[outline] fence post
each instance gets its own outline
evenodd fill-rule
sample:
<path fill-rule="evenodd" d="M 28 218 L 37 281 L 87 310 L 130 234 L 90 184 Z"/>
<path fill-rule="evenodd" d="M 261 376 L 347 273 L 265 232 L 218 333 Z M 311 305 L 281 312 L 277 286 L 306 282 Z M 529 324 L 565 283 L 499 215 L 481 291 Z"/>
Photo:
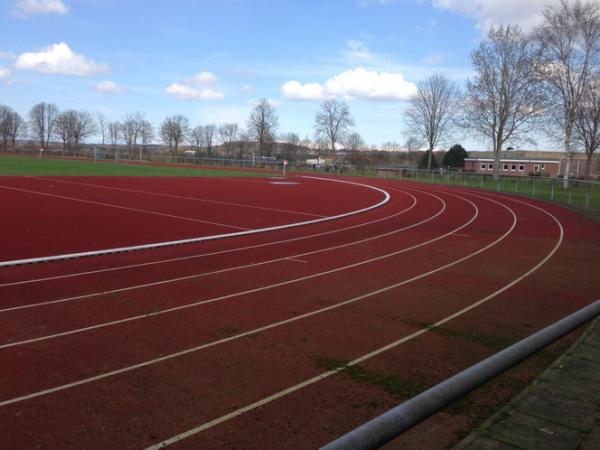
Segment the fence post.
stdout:
<path fill-rule="evenodd" d="M 483 175 L 482 173 L 480 180 L 480 186 L 482 189 L 484 185 L 483 180 Z"/>
<path fill-rule="evenodd" d="M 498 176 L 497 181 L 497 191 L 500 192 L 501 188 L 500 182 L 501 178 L 502 177 Z"/>
<path fill-rule="evenodd" d="M 585 207 L 588 208 L 589 208 L 590 198 L 590 184 L 591 183 L 587 182 L 586 186 L 586 190 Z"/>
<path fill-rule="evenodd" d="M 467 175 L 465 172 L 464 177 L 464 186 L 467 186 Z"/>
<path fill-rule="evenodd" d="M 534 176 L 532 179 L 532 196 L 535 196 L 536 180 L 536 179 Z"/>
<path fill-rule="evenodd" d="M 554 188 L 555 190 L 554 183 L 554 179 L 551 179 L 551 200 L 554 201 Z"/>
<path fill-rule="evenodd" d="M 515 176 L 515 193 L 518 193 L 518 178 L 519 177 Z"/>

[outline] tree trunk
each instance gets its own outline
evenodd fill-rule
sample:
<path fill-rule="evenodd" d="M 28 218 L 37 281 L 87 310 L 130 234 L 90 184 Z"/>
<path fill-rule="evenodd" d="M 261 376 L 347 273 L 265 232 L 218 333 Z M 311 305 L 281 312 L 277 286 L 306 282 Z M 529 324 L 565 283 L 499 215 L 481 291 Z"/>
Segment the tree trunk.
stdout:
<path fill-rule="evenodd" d="M 567 118 L 567 122 L 565 126 L 565 150 L 567 158 L 564 176 L 563 177 L 563 188 L 566 189 L 569 187 L 569 182 L 571 166 L 572 158 L 572 125 L 573 123 L 569 115 Z"/>
<path fill-rule="evenodd" d="M 588 152 L 586 156 L 586 161 L 585 178 L 588 179 L 590 178 L 591 168 L 591 167 L 593 160 L 593 154 L 594 153 Z"/>
<path fill-rule="evenodd" d="M 500 163 L 502 148 L 502 142 L 498 138 L 495 143 L 494 158 L 494 164 L 493 179 L 494 181 L 498 181 L 499 177 L 500 167 Z"/>
<path fill-rule="evenodd" d="M 432 159 L 432 154 L 433 150 L 431 146 L 428 151 L 427 170 L 427 174 L 431 173 Z"/>

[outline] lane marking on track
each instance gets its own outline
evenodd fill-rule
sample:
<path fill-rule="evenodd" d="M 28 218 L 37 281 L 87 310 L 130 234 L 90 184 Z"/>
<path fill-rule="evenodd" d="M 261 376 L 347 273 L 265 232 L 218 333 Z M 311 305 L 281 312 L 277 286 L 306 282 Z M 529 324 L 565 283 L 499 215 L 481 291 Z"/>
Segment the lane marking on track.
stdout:
<path fill-rule="evenodd" d="M 82 185 L 112 190 L 137 193 L 186 200 L 229 206 L 241 207 L 274 212 L 285 213 L 308 216 L 311 217 L 328 217 L 324 215 L 303 212 L 292 210 L 264 207 L 233 202 L 212 200 L 208 199 L 192 197 L 142 190 L 100 185 L 90 183 L 78 182 L 69 180 L 55 179 L 37 176 L 27 177 L 30 178 L 39 179 L 48 181 Z"/>
<path fill-rule="evenodd" d="M 111 290 L 107 290 L 74 296 L 50 301 L 33 303 L 0 309 L 0 314 L 7 312 L 33 308 L 91 298 L 106 295 L 140 289 L 189 280 L 248 268 L 254 268 L 264 265 L 295 258 L 307 256 L 372 241 L 378 239 L 410 229 L 434 219 L 438 216 L 443 213 L 446 208 L 445 202 L 438 196 L 431 194 L 427 194 L 437 199 L 442 205 L 441 209 L 433 215 L 426 219 L 411 225 L 378 235 L 373 236 L 359 240 L 311 251 L 268 260 L 250 263 L 238 266 L 221 269 L 214 271 L 188 275 L 178 277 L 164 280 L 130 286 Z M 401 214 L 406 211 L 394 214 Z M 413 207 L 416 203 L 416 197 L 415 200 Z M 217 255 L 222 252 L 216 252 Z"/>
<path fill-rule="evenodd" d="M 21 192 L 55 198 L 64 199 L 89 204 L 97 205 L 119 209 L 141 213 L 189 221 L 208 224 L 232 229 L 243 230 L 250 230 L 250 228 L 241 227 L 230 225 L 199 219 L 182 216 L 180 216 L 143 209 L 127 207 L 113 204 L 82 199 L 60 195 L 25 189 L 8 186 L 0 185 L 0 188 Z"/>
<path fill-rule="evenodd" d="M 435 323 L 431 326 L 420 330 L 388 344 L 351 361 L 344 367 L 340 367 L 320 374 L 288 388 L 205 423 L 146 448 L 146 450 L 157 450 L 171 445 L 220 424 L 272 402 L 332 376 L 342 371 L 345 367 L 358 365 L 363 362 L 428 332 L 433 328 L 437 328 L 498 296 L 518 283 L 539 269 L 554 255 L 562 243 L 564 236 L 564 230 L 561 223 L 556 217 L 540 208 L 530 205 L 549 215 L 559 227 L 559 238 L 553 249 L 541 261 L 526 272 L 501 288 L 480 300 Z M 516 214 L 513 227 L 516 223 Z"/>
<path fill-rule="evenodd" d="M 34 283 L 83 276 L 128 269 L 189 260 L 235 252 L 294 242 L 337 233 L 367 226 L 397 217 L 413 209 L 417 204 L 417 200 L 415 196 L 407 192 L 396 189 L 391 189 L 413 198 L 413 203 L 405 209 L 383 218 L 373 220 L 356 225 L 344 227 L 320 233 L 281 240 L 273 241 L 265 243 L 206 253 L 166 259 L 127 265 L 94 270 L 69 274 L 65 274 L 0 284 L 0 288 L 3 287 Z"/>
<path fill-rule="evenodd" d="M 209 236 L 204 236 L 177 240 L 130 246 L 66 254 L 55 255 L 0 262 L 0 267 L 55 261 L 75 258 L 96 256 L 133 251 L 153 249 L 177 245 L 181 245 L 235 237 L 244 236 L 281 230 L 310 225 L 339 219 L 363 213 L 377 208 L 387 203 L 391 196 L 384 190 L 377 187 L 355 182 L 326 178 L 322 178 L 310 176 L 304 176 L 302 178 L 360 186 L 377 191 L 383 194 L 384 198 L 379 202 L 364 208 L 332 216 L 300 222 L 263 228 Z"/>
<path fill-rule="evenodd" d="M 430 240 L 401 250 L 348 265 L 335 268 L 290 280 L 221 296 L 144 314 L 140 314 L 126 318 L 71 330 L 19 341 L 7 343 L 0 345 L 0 349 L 14 347 L 71 335 L 157 316 L 241 296 L 320 277 L 370 263 L 404 253 L 436 241 L 445 237 L 451 233 L 448 233 Z M 172 283 L 204 276 L 224 273 L 229 271 L 256 267 L 287 259 L 290 257 L 280 258 L 223 269 L 203 274 L 180 277 L 173 279 L 149 283 L 108 291 L 104 291 L 45 302 L 19 306 L 0 310 L 0 313 L 86 299 L 98 296 L 117 293 Z M 440 198 L 431 193 L 442 202 L 442 208 L 434 215 L 417 223 L 376 236 L 353 242 L 294 255 L 292 257 L 306 256 L 341 248 L 366 242 L 413 228 L 433 220 L 446 210 L 446 203 Z M 455 230 L 460 230 L 475 220 L 479 212 L 473 203 L 467 200 L 475 209 L 475 213 L 470 221 Z"/>
<path fill-rule="evenodd" d="M 322 308 L 297 316 L 267 325 L 229 337 L 203 344 L 174 353 L 143 362 L 100 374 L 95 376 L 14 398 L 0 401 L 0 407 L 47 395 L 107 378 L 148 366 L 170 360 L 208 348 L 229 342 L 288 324 L 354 303 L 380 294 L 421 279 L 467 260 L 485 251 L 498 243 L 511 233 L 516 223 L 516 217 L 513 212 L 514 219 L 512 227 L 500 238 L 471 254 L 440 267 L 394 284 L 350 299 L 339 303 Z M 475 213 L 471 219 L 456 229 L 440 237 L 433 239 L 429 243 L 434 242 L 450 234 L 471 224 L 479 216 L 479 210 L 475 204 L 466 199 L 461 198 L 474 207 Z M 458 198 L 462 197 L 451 193 L 447 194 Z M 425 242 L 414 247 L 427 245 Z M 489 201 L 501 204 L 493 200 Z"/>
<path fill-rule="evenodd" d="M 289 257 L 284 259 L 295 262 L 302 263 L 306 264 L 307 262 L 307 261 L 291 257 Z"/>

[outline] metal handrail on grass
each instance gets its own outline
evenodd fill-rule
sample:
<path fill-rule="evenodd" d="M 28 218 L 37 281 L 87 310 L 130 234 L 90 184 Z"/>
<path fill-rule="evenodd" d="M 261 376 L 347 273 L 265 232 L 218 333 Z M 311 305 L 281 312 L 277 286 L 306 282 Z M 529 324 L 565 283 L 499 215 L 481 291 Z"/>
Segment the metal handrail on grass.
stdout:
<path fill-rule="evenodd" d="M 321 448 L 321 450 L 345 450 L 376 449 L 396 438 L 401 434 L 492 379 L 600 315 L 600 299 L 591 304 L 486 359 L 440 383 L 351 431 Z"/>

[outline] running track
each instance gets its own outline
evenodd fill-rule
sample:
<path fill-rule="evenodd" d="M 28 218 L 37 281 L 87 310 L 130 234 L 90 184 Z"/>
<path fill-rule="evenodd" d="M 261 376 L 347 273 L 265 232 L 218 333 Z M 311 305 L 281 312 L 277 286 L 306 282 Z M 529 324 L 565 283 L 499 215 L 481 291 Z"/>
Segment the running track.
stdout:
<path fill-rule="evenodd" d="M 513 342 L 600 297 L 600 280 L 591 276 L 600 259 L 600 227 L 567 210 L 539 202 L 478 191 L 378 180 L 346 180 L 370 185 L 389 193 L 389 201 L 367 212 L 292 228 L 149 250 L 0 268 L 0 448 L 312 448 L 323 444 L 404 399 L 388 387 L 394 379 L 425 387 L 440 381 L 496 351 L 489 342 Z M 252 230 L 337 216 L 383 202 L 383 193 L 365 186 L 304 178 L 283 180 L 240 179 L 4 178 L 0 180 L 3 240 L 1 261 Z M 444 446 L 456 439 L 455 432 L 470 426 L 470 414 L 442 412 L 393 444 L 399 448 Z M 369 382 L 332 370 L 343 362 L 387 382 Z M 494 394 L 474 398 L 477 405 L 501 401 L 513 391 L 498 385 Z M 524 383 L 536 369 L 526 366 L 515 375 Z M 429 331 L 432 323 L 445 332 Z"/>

